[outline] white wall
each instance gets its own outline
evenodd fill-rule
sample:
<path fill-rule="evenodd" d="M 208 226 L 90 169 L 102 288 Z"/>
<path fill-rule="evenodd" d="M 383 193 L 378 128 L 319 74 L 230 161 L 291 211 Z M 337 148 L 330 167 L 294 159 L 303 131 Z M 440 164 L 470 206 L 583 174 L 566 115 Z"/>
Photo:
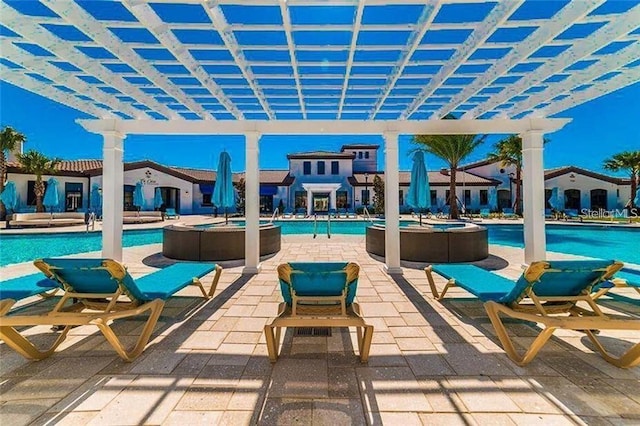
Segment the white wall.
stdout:
<path fill-rule="evenodd" d="M 82 207 L 85 208 L 88 206 L 90 187 L 88 178 L 78 177 L 70 177 L 54 175 L 43 175 L 42 179 L 46 182 L 50 177 L 55 177 L 59 184 L 59 190 L 60 204 L 58 208 L 59 211 L 64 211 L 65 205 L 65 183 L 82 183 L 83 187 L 82 194 L 83 194 Z M 20 174 L 14 173 L 8 173 L 8 181 L 12 181 L 16 186 L 16 190 L 19 196 L 19 210 L 26 210 L 28 206 L 26 206 L 28 194 L 28 181 L 35 181 L 35 175 Z"/>
<path fill-rule="evenodd" d="M 572 189 L 576 189 L 581 191 L 581 208 L 591 209 L 591 189 L 602 189 L 607 190 L 607 209 L 611 210 L 614 209 L 622 208 L 629 198 L 630 187 L 626 192 L 623 190 L 624 186 L 620 186 L 620 197 L 617 196 L 618 185 L 576 173 L 568 173 L 563 175 L 545 180 L 545 189 L 552 189 L 557 186 L 563 194 L 565 190 Z"/>
<path fill-rule="evenodd" d="M 145 199 L 145 210 L 153 210 L 153 200 L 156 187 L 172 187 L 180 189 L 180 214 L 191 214 L 193 209 L 192 205 L 194 185 L 190 182 L 156 170 L 148 167 L 139 169 L 124 171 L 124 185 L 134 185 L 141 180 L 144 182 L 143 191 Z M 102 176 L 96 176 L 91 179 L 91 187 L 95 182 L 102 186 Z M 145 174 L 149 171 L 150 175 Z"/>
<path fill-rule="evenodd" d="M 342 159 L 328 158 L 324 159 L 318 158 L 312 159 L 292 159 L 289 161 L 290 167 L 290 174 L 295 177 L 295 181 L 290 187 L 290 192 L 289 203 L 287 203 L 286 196 L 286 190 L 283 194 L 284 198 L 285 208 L 294 208 L 295 196 L 295 191 L 305 191 L 302 186 L 304 183 L 340 183 L 341 187 L 337 191 L 347 191 L 347 203 L 354 205 L 354 201 L 351 199 L 352 195 L 352 190 L 348 178 L 353 175 L 352 163 L 352 159 Z M 317 175 L 317 161 L 325 161 L 325 175 Z M 331 161 L 339 161 L 339 175 L 331 175 Z M 303 170 L 303 165 L 304 161 L 311 161 L 311 175 L 304 175 Z M 370 190 L 372 190 L 373 174 L 370 177 Z M 274 209 L 277 205 L 274 196 Z M 359 198 L 359 194 L 355 196 Z"/>

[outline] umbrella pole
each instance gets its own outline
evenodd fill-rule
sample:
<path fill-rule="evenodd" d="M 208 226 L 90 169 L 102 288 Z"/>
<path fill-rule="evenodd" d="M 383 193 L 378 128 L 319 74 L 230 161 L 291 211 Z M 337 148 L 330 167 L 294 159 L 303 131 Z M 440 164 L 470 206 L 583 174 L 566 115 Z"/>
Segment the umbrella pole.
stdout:
<path fill-rule="evenodd" d="M 420 211 L 419 216 L 419 221 L 421 227 L 422 225 L 422 216 Z"/>
<path fill-rule="evenodd" d="M 227 209 L 225 206 L 224 210 L 225 216 L 225 224 L 228 225 L 228 216 Z"/>

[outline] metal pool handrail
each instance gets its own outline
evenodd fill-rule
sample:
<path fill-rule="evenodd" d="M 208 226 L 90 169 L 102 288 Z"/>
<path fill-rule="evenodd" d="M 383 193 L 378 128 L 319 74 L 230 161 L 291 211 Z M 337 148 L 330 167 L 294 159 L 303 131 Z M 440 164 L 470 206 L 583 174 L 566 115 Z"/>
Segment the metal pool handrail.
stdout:
<path fill-rule="evenodd" d="M 274 211 L 270 220 L 270 223 L 272 223 L 277 215 L 278 215 L 279 211 L 279 209 L 277 206 L 276 209 Z"/>

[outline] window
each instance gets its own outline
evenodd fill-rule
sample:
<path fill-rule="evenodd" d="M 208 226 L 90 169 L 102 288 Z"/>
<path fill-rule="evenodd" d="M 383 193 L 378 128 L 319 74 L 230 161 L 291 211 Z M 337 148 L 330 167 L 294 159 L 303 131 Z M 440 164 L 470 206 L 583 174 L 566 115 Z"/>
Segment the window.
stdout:
<path fill-rule="evenodd" d="M 471 190 L 464 190 L 464 204 L 467 208 L 471 203 Z"/>
<path fill-rule="evenodd" d="M 347 201 L 347 191 L 336 191 L 336 207 L 339 208 L 348 208 Z"/>
<path fill-rule="evenodd" d="M 403 192 L 403 191 L 401 188 L 399 191 L 399 204 L 400 206 L 404 205 Z"/>
<path fill-rule="evenodd" d="M 325 162 L 323 161 L 318 161 L 317 164 L 317 174 L 320 175 L 324 175 L 325 173 Z"/>
<path fill-rule="evenodd" d="M 332 161 L 331 164 L 331 174 L 334 175 L 338 175 L 339 173 L 339 161 Z"/>
<path fill-rule="evenodd" d="M 310 175 L 311 173 L 311 162 L 309 161 L 304 161 L 303 164 L 303 174 L 306 175 Z"/>
<path fill-rule="evenodd" d="M 358 152 L 358 158 L 361 159 L 363 158 L 363 152 Z"/>
<path fill-rule="evenodd" d="M 202 194 L 202 206 L 205 206 L 209 207 L 213 205 L 212 202 L 212 194 Z"/>
<path fill-rule="evenodd" d="M 437 191 L 435 190 L 431 190 L 430 193 L 430 200 L 431 198 L 430 204 L 433 206 L 437 206 Z"/>
<path fill-rule="evenodd" d="M 123 201 L 124 207 L 123 205 L 124 211 L 134 211 L 138 209 L 133 205 L 133 195 L 135 187 L 134 185 L 124 185 Z"/>
<path fill-rule="evenodd" d="M 368 159 L 370 154 L 367 150 L 365 153 L 364 151 L 364 158 L 367 159 Z"/>
<path fill-rule="evenodd" d="M 488 190 L 481 190 L 480 189 L 479 194 L 480 205 L 488 205 Z"/>

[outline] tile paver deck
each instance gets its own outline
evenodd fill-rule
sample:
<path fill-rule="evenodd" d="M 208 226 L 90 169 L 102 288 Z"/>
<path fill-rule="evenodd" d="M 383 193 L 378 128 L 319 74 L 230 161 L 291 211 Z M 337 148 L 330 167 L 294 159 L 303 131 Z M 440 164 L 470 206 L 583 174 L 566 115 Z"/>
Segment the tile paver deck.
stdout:
<path fill-rule="evenodd" d="M 454 287 L 443 303 L 433 301 L 420 264 L 406 264 L 403 277 L 391 277 L 383 273 L 381 260 L 365 253 L 363 236 L 335 236 L 331 239 L 284 235 L 282 251 L 263 261 L 262 271 L 253 277 L 242 276 L 238 262 L 226 266 L 215 297 L 204 303 L 190 287 L 169 301 L 149 347 L 138 360 L 128 364 L 119 359 L 93 327 L 76 328 L 62 349 L 46 360 L 31 363 L 0 344 L 0 423 L 5 424 L 181 424 L 305 424 L 309 425 L 412 424 L 640 424 L 640 368 L 619 371 L 594 354 L 586 337 L 578 332 L 560 332 L 529 366 L 522 368 L 512 363 L 500 348 L 480 302 Z M 294 337 L 290 329 L 284 335 L 281 359 L 273 366 L 268 361 L 262 327 L 274 315 L 280 298 L 275 269 L 280 262 L 291 260 L 323 260 L 327 259 L 357 261 L 362 266 L 358 294 L 366 319 L 376 327 L 368 365 L 362 365 L 354 354 L 355 332 L 334 328 L 331 337 Z M 159 244 L 125 249 L 125 262 L 137 277 L 154 270 Z M 492 246 L 492 257 L 483 264 L 502 265 L 500 273 L 511 278 L 519 275 L 523 250 Z M 634 291 L 622 291 L 602 300 L 605 309 L 640 315 L 640 300 Z M 528 324 L 511 324 L 517 343 L 527 344 L 536 331 Z M 134 334 L 142 322 L 128 319 L 116 325 L 121 332 Z M 625 346 L 625 341 L 640 341 L 640 335 L 601 332 Z M 11 275 L 30 270 L 27 264 L 3 268 Z"/>

